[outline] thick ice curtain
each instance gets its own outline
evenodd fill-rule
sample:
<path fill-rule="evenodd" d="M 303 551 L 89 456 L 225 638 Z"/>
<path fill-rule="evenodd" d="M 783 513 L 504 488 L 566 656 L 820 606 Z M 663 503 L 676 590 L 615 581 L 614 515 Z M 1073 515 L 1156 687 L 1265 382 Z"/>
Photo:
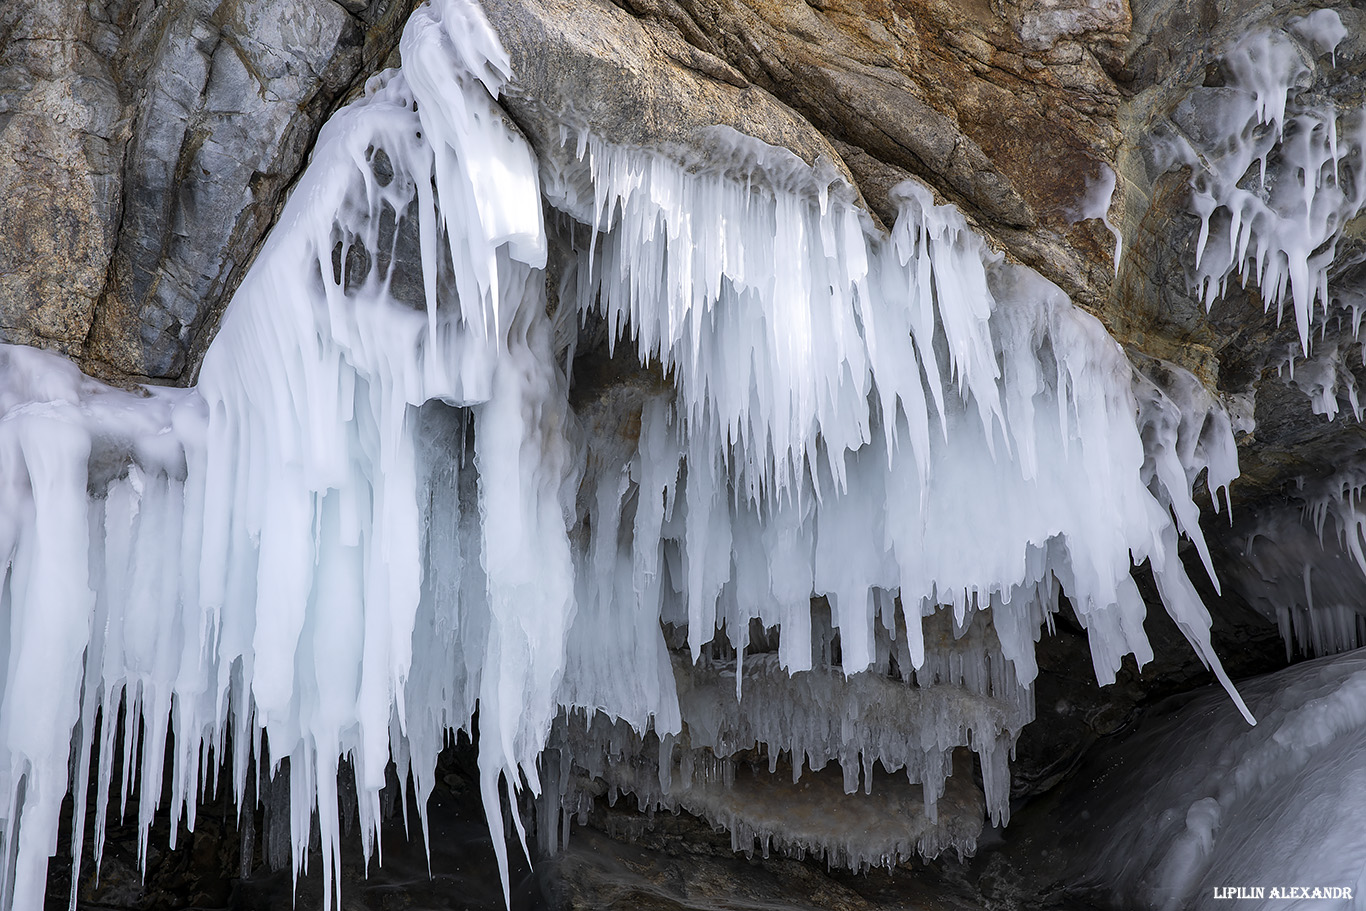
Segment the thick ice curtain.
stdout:
<path fill-rule="evenodd" d="M 5 682 L 0 694 L 7 894 L 17 909 L 40 906 L 62 798 L 71 785 L 80 819 L 99 717 L 97 857 L 109 795 L 138 789 L 143 839 L 162 790 L 162 760 L 171 732 L 174 815 L 190 814 L 230 749 L 239 805 L 251 758 L 289 771 L 295 872 L 306 866 L 311 816 L 318 813 L 328 905 L 339 870 L 338 773 L 355 774 L 367 855 L 378 819 L 378 794 L 392 756 L 427 794 L 445 731 L 470 727 L 477 698 L 488 817 L 501 822 L 499 783 L 537 786 L 535 762 L 552 720 L 573 596 L 563 492 L 571 467 L 565 440 L 565 383 L 550 349 L 543 274 L 546 246 L 534 156 L 492 100 L 507 75 L 507 59 L 475 6 L 452 0 L 416 12 L 403 37 L 404 71 L 375 77 L 363 98 L 330 121 L 278 227 L 230 306 L 194 391 L 140 396 L 101 389 L 49 355 L 5 349 L 0 447 L 5 508 L 0 533 Z M 440 454 L 419 435 L 434 408 L 451 412 L 434 424 L 467 421 L 477 442 L 470 458 L 459 436 L 446 437 L 456 451 Z M 434 496 L 429 469 L 444 457 L 473 495 Z M 446 590 L 455 600 L 444 604 L 431 583 L 463 556 L 480 568 Z M 113 782 L 116 721 L 123 723 L 122 781 Z M 74 738 L 78 765 L 68 783 L 68 752 Z M 428 637 L 440 620 L 459 634 Z"/>

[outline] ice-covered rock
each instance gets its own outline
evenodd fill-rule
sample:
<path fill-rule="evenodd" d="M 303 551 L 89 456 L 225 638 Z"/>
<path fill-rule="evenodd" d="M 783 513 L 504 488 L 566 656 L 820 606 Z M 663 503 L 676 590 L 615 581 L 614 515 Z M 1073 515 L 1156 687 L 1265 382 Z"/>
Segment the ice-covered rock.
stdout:
<path fill-rule="evenodd" d="M 1308 355 L 1316 309 L 1325 317 L 1336 304 L 1328 278 L 1345 228 L 1366 206 L 1366 115 L 1360 107 L 1340 110 L 1331 96 L 1308 90 L 1334 61 L 1316 61 L 1315 55 L 1331 55 L 1347 34 L 1338 12 L 1327 8 L 1285 23 L 1286 29 L 1257 30 L 1243 36 L 1222 55 L 1228 85 L 1194 90 L 1174 115 L 1186 133 L 1157 143 L 1162 164 L 1181 163 L 1191 168 L 1192 208 L 1202 221 L 1195 249 L 1195 282 L 1206 307 L 1222 294 L 1232 278 L 1258 286 L 1265 307 L 1275 307 L 1279 316 L 1288 304 L 1298 329 L 1302 354 Z"/>
<path fill-rule="evenodd" d="M 1067 818 L 1064 845 L 1074 851 L 1074 879 L 1096 885 L 1123 906 L 1158 909 L 1226 908 L 1235 897 L 1239 908 L 1360 908 L 1366 848 L 1359 831 L 1364 799 L 1359 785 L 1366 748 L 1366 656 L 1354 652 L 1308 662 L 1238 685 L 1260 724 L 1247 728 L 1221 692 L 1177 697 L 1154 710 L 1137 731 L 1094 754 L 1058 812 Z"/>
<path fill-rule="evenodd" d="M 197 798 L 228 759 L 239 804 L 249 769 L 289 759 L 290 837 L 295 874 L 306 866 L 311 825 L 318 821 L 328 905 L 338 902 L 338 772 L 350 760 L 368 857 L 389 761 L 425 805 L 444 738 L 478 721 L 481 793 L 497 852 L 504 852 L 503 793 L 543 790 L 539 761 L 557 716 L 590 715 L 628 740 L 683 738 L 724 770 L 737 749 L 789 754 L 793 773 L 839 761 L 846 791 L 876 781 L 870 770 L 906 771 L 932 819 L 958 746 L 982 757 L 987 810 L 1000 822 L 1008 815 L 1006 755 L 1028 712 L 1035 643 L 1065 594 L 1088 633 L 1097 678 L 1109 682 L 1126 654 L 1151 658 L 1133 566 L 1147 561 L 1174 620 L 1241 705 L 1210 646 L 1210 619 L 1177 555 L 1179 536 L 1191 538 L 1209 563 L 1190 487 L 1202 471 L 1216 494 L 1237 474 L 1227 415 L 1177 368 L 1145 380 L 1102 326 L 1044 278 L 991 252 L 958 212 L 912 181 L 899 187 L 891 234 L 879 231 L 839 172 L 730 131 L 711 136 L 725 156 L 701 162 L 564 129 L 572 153 L 546 168 L 496 101 L 511 75 L 508 57 L 472 0 L 442 0 L 415 13 L 402 38 L 404 69 L 380 75 L 322 131 L 312 162 L 228 311 L 194 390 L 139 394 L 107 390 L 51 356 L 7 347 L 0 382 L 0 659 L 0 805 L 6 857 L 0 891 L 17 909 L 38 907 L 66 791 L 83 819 L 88 766 L 97 761 L 97 853 L 111 793 L 140 788 L 144 834 L 168 773 L 175 817 L 193 826 Z M 614 440 L 577 429 L 546 292 L 554 254 L 558 328 L 593 317 L 663 381 L 634 401 Z M 676 796 L 664 782 L 671 754 L 642 800 L 686 806 L 691 792 L 743 842 L 755 834 L 858 866 L 969 843 L 971 824 L 856 843 L 774 832 L 692 781 Z M 734 700 L 706 667 L 681 674 L 710 648 L 730 651 Z M 117 718 L 124 728 L 121 781 L 113 781 Z"/>

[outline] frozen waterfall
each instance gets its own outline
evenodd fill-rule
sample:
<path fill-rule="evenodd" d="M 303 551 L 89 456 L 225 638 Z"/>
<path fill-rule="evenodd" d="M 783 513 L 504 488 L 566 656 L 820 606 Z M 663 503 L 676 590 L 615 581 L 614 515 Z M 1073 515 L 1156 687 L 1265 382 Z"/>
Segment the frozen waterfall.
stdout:
<path fill-rule="evenodd" d="M 0 347 L 0 904 L 38 909 L 66 793 L 83 820 L 94 766 L 97 858 L 110 796 L 139 788 L 143 843 L 167 774 L 175 817 L 193 828 L 196 803 L 226 766 L 240 806 L 251 759 L 289 760 L 293 862 L 302 871 L 316 813 L 329 906 L 338 902 L 338 771 L 354 771 L 367 858 L 379 823 L 379 795 L 391 759 L 424 805 L 446 737 L 477 722 L 482 794 L 496 850 L 505 851 L 501 794 L 524 789 L 571 808 L 574 790 L 541 759 L 554 730 L 557 759 L 598 763 L 603 737 L 658 745 L 654 784 L 615 779 L 662 806 L 717 801 L 696 751 L 720 760 L 748 744 L 791 755 L 794 776 L 838 761 L 847 791 L 873 786 L 873 762 L 921 787 L 930 820 L 958 746 L 981 755 L 989 814 L 1007 818 L 1010 745 L 1032 713 L 1033 647 L 1065 593 L 1089 634 L 1097 678 L 1111 681 L 1124 655 L 1151 658 L 1133 566 L 1148 562 L 1169 613 L 1240 704 L 1209 644 L 1210 619 L 1176 553 L 1185 534 L 1211 567 L 1190 489 L 1202 472 L 1215 497 L 1238 474 L 1231 428 L 1220 404 L 1172 367 L 1160 383 L 1136 369 L 1103 327 L 1037 274 L 1007 262 L 922 186 L 903 184 L 891 235 L 877 231 L 835 169 L 721 130 L 705 138 L 714 155 L 695 161 L 617 144 L 566 121 L 571 166 L 547 169 L 495 101 L 513 74 L 498 41 L 471 0 L 438 0 L 414 13 L 402 40 L 403 70 L 383 73 L 325 127 L 307 172 L 226 314 L 194 389 L 122 391 L 96 383 L 53 354 Z M 568 347 L 583 319 L 597 319 L 659 381 L 628 400 L 616 433 L 598 434 L 569 408 Z M 857 867 L 972 840 L 928 835 L 895 844 L 797 842 Z M 865 710 L 878 686 L 908 694 L 896 713 Z M 750 629 L 771 630 L 777 646 L 758 656 Z M 735 821 L 745 840 L 775 836 L 757 823 Z M 123 724 L 121 778 L 114 780 L 116 719 Z"/>

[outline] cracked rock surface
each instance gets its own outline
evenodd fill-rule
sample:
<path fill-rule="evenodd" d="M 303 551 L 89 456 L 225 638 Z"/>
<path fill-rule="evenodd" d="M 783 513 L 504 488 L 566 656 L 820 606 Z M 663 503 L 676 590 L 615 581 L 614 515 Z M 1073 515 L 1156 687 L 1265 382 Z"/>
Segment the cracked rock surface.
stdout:
<path fill-rule="evenodd" d="M 147 0 L 33 0 L 0 8 L 0 192 L 6 200 L 0 222 L 0 331 L 11 341 L 52 347 L 83 360 L 87 371 L 110 377 L 184 378 L 263 237 L 326 115 L 391 52 L 413 0 L 179 0 L 165 4 Z"/>

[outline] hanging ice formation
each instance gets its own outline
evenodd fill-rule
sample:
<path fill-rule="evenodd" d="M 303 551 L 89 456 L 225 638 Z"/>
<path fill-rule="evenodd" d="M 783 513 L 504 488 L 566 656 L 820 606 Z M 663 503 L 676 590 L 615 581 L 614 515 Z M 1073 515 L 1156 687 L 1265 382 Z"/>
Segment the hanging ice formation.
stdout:
<path fill-rule="evenodd" d="M 1158 156 L 1163 166 L 1178 162 L 1191 167 L 1192 207 L 1202 221 L 1195 251 L 1195 284 L 1206 307 L 1222 295 L 1235 271 L 1243 283 L 1257 282 L 1266 308 L 1275 305 L 1279 317 L 1288 302 L 1292 307 L 1304 355 L 1308 356 L 1316 304 L 1326 318 L 1334 295 L 1329 289 L 1329 271 L 1336 258 L 1343 227 L 1366 208 L 1366 109 L 1339 111 L 1330 93 L 1309 90 L 1322 66 L 1336 66 L 1336 50 L 1348 33 L 1337 11 L 1324 9 L 1288 21 L 1284 30 L 1258 31 L 1239 40 L 1221 58 L 1228 85 L 1195 90 L 1174 115 L 1186 132 L 1159 143 Z"/>
<path fill-rule="evenodd" d="M 1259 517 L 1242 537 L 1243 560 L 1234 565 L 1230 580 L 1247 603 L 1278 624 L 1289 658 L 1294 647 L 1307 655 L 1321 656 L 1358 648 L 1366 641 L 1366 506 L 1362 503 L 1366 484 L 1366 468 L 1351 466 L 1328 478 L 1301 484 L 1290 505 Z"/>
<path fill-rule="evenodd" d="M 1349 34 L 1338 11 L 1324 9 L 1287 20 L 1283 29 L 1253 32 L 1235 43 L 1221 59 L 1228 85 L 1195 90 L 1173 116 L 1187 134 L 1159 143 L 1159 157 L 1191 166 L 1192 207 L 1202 220 L 1196 251 L 1196 284 L 1207 306 L 1224 293 L 1235 271 L 1244 283 L 1255 281 L 1268 308 L 1274 303 L 1279 317 L 1288 302 L 1294 314 L 1301 345 L 1286 354 L 1281 373 L 1307 396 L 1312 412 L 1333 421 L 1345 409 L 1359 422 L 1364 414 L 1354 367 L 1366 362 L 1360 331 L 1366 300 L 1359 282 L 1336 279 L 1355 263 L 1353 256 L 1340 256 L 1346 227 L 1366 209 L 1366 107 L 1339 108 L 1326 74 L 1337 65 L 1338 48 Z M 1362 467 L 1346 465 L 1338 475 L 1302 484 L 1290 508 L 1262 514 L 1244 536 L 1245 560 L 1233 568 L 1232 581 L 1246 600 L 1279 625 L 1287 647 L 1318 655 L 1357 647 L 1364 639 L 1366 620 L 1357 610 L 1366 595 L 1366 560 L 1363 556 Z"/>
<path fill-rule="evenodd" d="M 481 788 L 495 847 L 503 851 L 501 789 L 543 790 L 538 762 L 558 712 L 699 749 L 723 764 L 748 742 L 790 756 L 793 774 L 839 761 L 846 790 L 871 785 L 874 762 L 921 785 L 930 818 L 959 744 L 982 754 L 990 814 L 1005 819 L 1010 744 L 1029 716 L 1034 644 L 1064 590 L 1089 635 L 1098 679 L 1111 681 L 1124 653 L 1150 658 L 1131 564 L 1149 562 L 1168 610 L 1222 680 L 1206 613 L 1176 554 L 1179 532 L 1205 550 L 1189 488 L 1201 470 L 1213 490 L 1236 476 L 1236 456 L 1218 405 L 1137 376 L 1116 342 L 1049 283 L 989 252 L 956 212 L 908 184 L 892 235 L 878 234 L 841 181 L 741 136 L 712 137 L 731 151 L 723 169 L 685 168 L 658 152 L 620 148 L 577 131 L 576 165 L 549 173 L 494 101 L 511 73 L 496 38 L 470 0 L 442 0 L 416 11 L 402 38 L 403 70 L 385 73 L 323 129 L 312 163 L 225 317 L 194 390 L 113 391 L 41 351 L 0 348 L 0 774 L 4 903 L 39 908 L 65 793 L 83 820 L 95 763 L 98 859 L 110 794 L 139 788 L 143 839 L 168 772 L 173 818 L 193 827 L 196 803 L 227 761 L 240 806 L 252 756 L 267 774 L 288 758 L 294 870 L 305 867 L 311 818 L 318 819 L 328 906 L 338 874 L 338 774 L 354 774 L 365 850 L 373 849 L 380 787 L 391 758 L 425 805 L 441 745 L 478 712 Z M 613 439 L 582 437 L 553 348 L 544 269 L 552 252 L 562 265 L 558 313 L 569 326 L 592 312 L 666 377 Z M 888 844 L 804 843 L 855 866 L 972 840 L 961 833 Z M 856 714 L 879 674 L 907 693 L 904 715 Z M 677 795 L 709 780 L 680 745 Z M 777 652 L 743 663 L 753 620 Z M 642 800 L 669 803 L 672 757 Z M 734 701 L 697 697 L 719 679 L 735 681 Z M 122 776 L 113 782 L 117 724 L 123 724 Z M 745 838 L 785 836 L 737 819 Z M 547 231 L 543 200 L 570 218 Z M 574 799 L 560 779 L 547 794 Z"/>

